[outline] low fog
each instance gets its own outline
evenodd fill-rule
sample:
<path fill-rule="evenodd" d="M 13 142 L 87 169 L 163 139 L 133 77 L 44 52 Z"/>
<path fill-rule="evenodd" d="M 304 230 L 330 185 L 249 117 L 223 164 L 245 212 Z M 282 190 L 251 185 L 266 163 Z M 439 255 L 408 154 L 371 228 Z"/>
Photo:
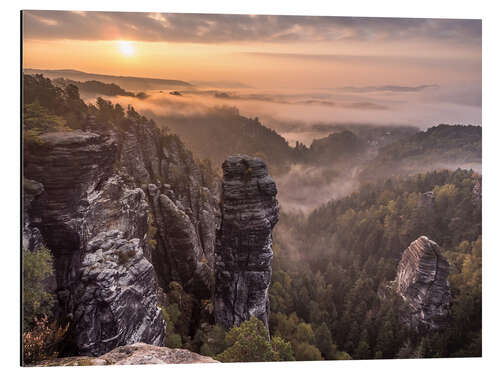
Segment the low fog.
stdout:
<path fill-rule="evenodd" d="M 382 146 L 383 137 L 376 135 L 375 146 L 366 135 L 366 128 L 375 127 L 384 134 L 390 134 L 393 128 L 394 134 L 387 136 L 386 143 L 441 123 L 459 123 L 476 122 L 481 112 L 480 103 L 468 102 L 467 95 L 462 96 L 457 92 L 453 95 L 445 89 L 435 85 L 410 88 L 401 87 L 320 89 L 303 92 L 289 90 L 273 91 L 241 87 L 233 84 L 228 87 L 207 87 L 174 91 L 168 89 L 146 91 L 147 97 L 142 99 L 126 96 L 102 97 L 124 106 L 131 105 L 142 114 L 155 120 L 160 126 L 171 129 L 172 119 L 209 116 L 223 108 L 237 108 L 242 116 L 259 119 L 261 124 L 276 131 L 294 148 L 297 141 L 309 147 L 313 141 L 343 130 L 351 131 L 359 136 L 361 128 L 364 140 L 371 144 L 368 150 L 355 158 L 333 162 L 329 165 L 294 163 L 283 173 L 275 173 L 278 190 L 278 196 L 282 210 L 291 213 L 309 214 L 314 209 L 331 200 L 344 197 L 357 190 L 363 181 L 360 176 L 367 163 L 377 155 L 377 147 Z M 481 163 L 445 163 L 436 161 L 433 165 L 416 165 L 408 168 L 417 171 L 450 168 L 471 168 L 481 174 Z M 82 98 L 88 102 L 94 102 L 98 96 L 82 93 Z M 445 101 L 438 104 L 439 98 Z"/>
<path fill-rule="evenodd" d="M 330 133 L 328 128 L 320 125 L 342 123 L 405 126 L 414 126 L 423 129 L 442 123 L 481 124 L 481 94 L 463 88 L 428 85 L 412 88 L 397 86 L 390 86 L 379 88 L 329 88 L 304 91 L 290 90 L 260 90 L 253 88 L 244 88 L 234 89 L 234 85 L 227 88 L 218 87 L 197 89 L 192 88 L 176 91 L 179 95 L 173 95 L 170 89 L 146 91 L 148 97 L 144 100 L 128 97 L 111 97 L 107 99 L 127 105 L 132 104 L 137 110 L 159 116 L 181 116 L 200 115 L 211 111 L 213 107 L 224 106 L 237 107 L 241 115 L 252 118 L 258 117 L 264 125 L 277 131 L 292 145 L 297 141 L 308 145 L 316 138 L 324 137 Z M 85 96 L 91 102 L 96 96 Z"/>
<path fill-rule="evenodd" d="M 318 166 L 311 166 L 297 164 L 293 165 L 288 173 L 275 177 L 278 189 L 278 199 L 282 208 L 288 213 L 298 214 L 301 213 L 307 214 L 316 208 L 324 204 L 333 199 L 338 199 L 344 197 L 357 190 L 359 186 L 359 181 L 358 176 L 360 168 L 356 166 L 349 168 L 343 167 L 340 165 L 331 168 Z"/>

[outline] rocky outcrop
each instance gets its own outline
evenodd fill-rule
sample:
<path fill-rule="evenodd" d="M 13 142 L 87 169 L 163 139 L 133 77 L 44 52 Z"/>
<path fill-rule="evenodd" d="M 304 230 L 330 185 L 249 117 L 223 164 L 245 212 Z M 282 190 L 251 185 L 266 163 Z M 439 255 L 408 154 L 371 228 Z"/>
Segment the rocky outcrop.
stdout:
<path fill-rule="evenodd" d="M 451 294 L 448 280 L 449 264 L 446 259 L 442 256 L 438 245 L 424 236 L 421 236 L 406 249 L 398 266 L 396 279 L 394 285 L 395 292 L 401 296 L 404 302 L 403 321 L 412 328 L 416 330 L 439 329 L 446 326 L 450 311 Z"/>
<path fill-rule="evenodd" d="M 124 232 L 117 230 L 102 232 L 89 243 L 86 254 L 82 261 L 80 281 L 76 290 L 77 302 L 74 315 L 76 338 L 80 354 L 89 355 L 98 355 L 108 351 L 119 345 L 124 345 L 143 341 L 160 345 L 164 343 L 165 328 L 163 318 L 158 305 L 154 280 L 154 273 L 153 266 L 144 256 L 140 244 L 140 240 L 136 238 L 129 240 L 122 238 Z"/>
<path fill-rule="evenodd" d="M 32 224 L 29 213 L 33 202 L 35 198 L 42 194 L 44 189 L 42 184 L 41 184 L 36 181 L 23 178 L 23 216 L 24 220 L 23 223 L 22 244 L 23 248 L 32 251 L 36 250 L 44 244 L 43 238 L 40 231 L 36 226 Z"/>
<path fill-rule="evenodd" d="M 152 265 L 144 256 L 143 250 L 147 228 L 148 205 L 143 191 L 130 185 L 127 180 L 115 174 L 113 167 L 116 159 L 117 143 L 112 137 L 93 133 L 77 131 L 60 133 L 50 133 L 40 136 L 40 144 L 32 146 L 25 154 L 25 176 L 43 184 L 43 192 L 36 196 L 29 210 L 29 217 L 41 234 L 47 246 L 54 254 L 58 301 L 57 316 L 61 322 L 70 321 L 71 325 L 69 341 L 73 352 L 89 355 L 99 355 L 119 345 L 143 341 L 158 345 L 163 343 L 165 328 L 162 316 L 157 302 L 155 278 Z"/>
<path fill-rule="evenodd" d="M 197 162 L 176 136 L 163 134 L 151 121 L 133 121 L 124 129 L 115 129 L 95 123 L 92 132 L 76 131 L 46 133 L 24 150 L 25 206 L 23 244 L 31 249 L 39 243 L 45 244 L 54 254 L 58 304 L 56 314 L 61 323 L 71 321 L 70 338 L 63 354 L 100 355 L 120 345 L 130 344 L 140 341 L 156 345 L 163 344 L 165 328 L 159 305 L 170 282 L 178 280 L 186 291 L 200 298 L 209 298 L 213 293 L 213 271 L 215 244 L 215 233 L 220 221 L 217 200 L 219 188 L 218 180 L 209 166 Z"/>
<path fill-rule="evenodd" d="M 218 195 L 220 188 L 217 177 L 210 175 L 211 171 L 203 169 L 175 135 L 162 135 L 158 128 L 150 124 L 138 125 L 119 135 L 120 152 L 118 163 L 123 172 L 132 177 L 136 184 L 141 186 L 146 193 L 152 212 L 157 230 L 157 245 L 151 256 L 161 286 L 166 289 L 171 281 L 180 282 L 186 290 L 200 298 L 210 298 L 212 287 L 215 242 L 215 232 L 219 225 Z"/>
<path fill-rule="evenodd" d="M 278 220 L 279 211 L 276 185 L 267 170 L 265 163 L 261 159 L 238 155 L 229 157 L 222 165 L 223 173 L 222 198 L 221 208 L 222 214 L 222 222 L 216 238 L 215 289 L 215 314 L 216 322 L 227 328 L 237 325 L 253 316 L 262 320 L 268 327 L 269 309 L 268 289 L 271 280 L 272 242 L 272 230 Z"/>
<path fill-rule="evenodd" d="M 179 364 L 202 363 L 219 363 L 211 358 L 194 353 L 184 349 L 172 349 L 165 347 L 161 347 L 140 343 L 136 343 L 132 345 L 118 347 L 111 351 L 99 357 L 84 357 L 86 356 L 60 358 L 41 362 L 36 366 L 84 366 L 107 365 L 125 365 L 158 364 Z"/>
<path fill-rule="evenodd" d="M 208 241 L 208 236 L 212 237 L 211 243 L 204 247 L 199 234 L 206 234 L 200 230 L 197 232 L 195 225 L 187 213 L 181 201 L 177 200 L 168 185 L 160 189 L 156 185 L 150 184 L 147 189 L 149 198 L 158 224 L 160 241 L 156 250 L 153 254 L 153 260 L 157 268 L 161 283 L 166 286 L 172 280 L 179 281 L 184 288 L 202 298 L 209 298 L 212 290 L 211 274 L 213 273 L 213 260 L 215 236 L 215 215 L 212 207 L 207 207 L 202 212 L 207 216 L 202 216 L 199 222 L 211 226 L 206 230 L 207 234 L 204 238 Z"/>
<path fill-rule="evenodd" d="M 482 203 L 482 179 L 478 178 L 476 182 L 473 187 L 472 194 L 472 201 L 475 206 L 480 208 Z"/>

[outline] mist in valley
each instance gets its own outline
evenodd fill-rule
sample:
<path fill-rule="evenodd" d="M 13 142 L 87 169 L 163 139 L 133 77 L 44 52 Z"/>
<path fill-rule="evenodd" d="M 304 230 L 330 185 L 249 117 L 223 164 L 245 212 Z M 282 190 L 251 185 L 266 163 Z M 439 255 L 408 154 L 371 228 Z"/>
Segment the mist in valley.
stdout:
<path fill-rule="evenodd" d="M 106 96 L 82 92 L 82 98 L 89 103 L 95 103 L 98 96 L 124 107 L 132 106 L 140 113 L 155 120 L 158 125 L 178 135 L 200 159 L 209 158 L 217 171 L 221 162 L 232 153 L 210 142 L 203 134 L 214 132 L 224 139 L 224 130 L 246 136 L 240 142 L 255 139 L 256 145 L 250 152 L 265 159 L 274 175 L 278 188 L 280 204 L 283 210 L 291 214 L 307 214 L 331 200 L 343 198 L 358 190 L 361 184 L 375 181 L 372 173 L 368 179 L 365 169 L 377 156 L 380 148 L 439 123 L 427 122 L 427 118 L 437 118 L 447 112 L 453 112 L 457 118 L 464 118 L 460 111 L 454 112 L 457 104 L 451 102 L 436 108 L 425 99 L 428 95 L 435 97 L 446 94 L 439 86 L 370 88 L 344 88 L 303 91 L 295 90 L 260 90 L 233 83 L 227 87 L 222 84 L 212 87 L 192 87 L 175 90 L 168 87 L 162 90 L 144 90 L 145 96 L 141 98 L 130 96 Z M 366 146 L 363 150 L 346 154 L 339 158 L 326 156 L 324 161 L 314 159 L 316 155 L 300 156 L 300 147 L 308 151 L 312 144 L 333 134 L 346 131 L 353 132 Z M 468 160 L 446 161 L 437 159 L 423 162 L 417 159 L 406 165 L 402 174 L 407 175 L 438 169 L 449 169 L 466 168 L 481 173 L 481 163 Z M 275 132 L 277 138 L 282 138 L 280 156 L 274 158 L 267 152 L 273 145 L 259 145 L 260 139 L 253 134 L 256 130 L 239 124 L 237 120 L 240 116 L 255 121 L 261 126 Z M 245 153 L 245 145 L 235 142 L 234 149 Z M 413 108 L 411 112 L 407 109 L 409 95 L 413 95 Z M 409 119 L 418 115 L 419 119 L 410 123 Z M 455 121 L 453 116 L 447 120 Z M 390 177 L 381 174 L 381 178 Z"/>

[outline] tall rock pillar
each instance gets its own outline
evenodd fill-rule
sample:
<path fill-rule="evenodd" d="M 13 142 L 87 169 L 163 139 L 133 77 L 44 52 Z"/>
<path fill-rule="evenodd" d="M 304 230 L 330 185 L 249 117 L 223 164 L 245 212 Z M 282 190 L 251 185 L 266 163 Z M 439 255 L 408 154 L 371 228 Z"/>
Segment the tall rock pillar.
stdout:
<path fill-rule="evenodd" d="M 226 328 L 237 325 L 253 316 L 260 318 L 268 328 L 269 310 L 268 290 L 271 281 L 272 241 L 272 230 L 278 220 L 279 212 L 276 184 L 268 173 L 265 163 L 260 159 L 242 155 L 230 156 L 223 164 L 223 180 L 221 210 L 222 216 L 221 226 L 216 238 L 215 262 L 215 314 L 216 322 Z"/>

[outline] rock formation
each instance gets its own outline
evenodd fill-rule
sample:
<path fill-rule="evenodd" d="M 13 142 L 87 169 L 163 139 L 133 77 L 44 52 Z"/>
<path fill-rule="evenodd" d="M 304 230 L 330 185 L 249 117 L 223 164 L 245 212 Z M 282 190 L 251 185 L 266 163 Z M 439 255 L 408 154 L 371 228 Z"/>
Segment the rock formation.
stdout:
<path fill-rule="evenodd" d="M 54 255 L 57 290 L 59 321 L 71 321 L 71 343 L 78 354 L 99 355 L 117 346 L 142 341 L 158 345 L 163 344 L 165 328 L 162 316 L 156 298 L 155 278 L 151 263 L 144 257 L 143 250 L 147 228 L 147 205 L 144 192 L 140 189 L 129 186 L 120 176 L 114 175 L 112 167 L 116 156 L 116 143 L 109 137 L 92 133 L 76 131 L 41 135 L 41 144 L 25 154 L 25 175 L 42 183 L 44 189 L 31 204 L 29 215 L 36 229 L 40 230 L 43 240 Z"/>
<path fill-rule="evenodd" d="M 472 201 L 474 204 L 476 206 L 480 208 L 482 203 L 482 181 L 479 177 L 474 185 L 472 192 Z"/>
<path fill-rule="evenodd" d="M 126 129 L 114 129 L 95 124 L 93 132 L 77 131 L 47 133 L 39 136 L 40 142 L 24 149 L 24 214 L 23 245 L 31 250 L 44 243 L 54 254 L 58 304 L 55 315 L 61 323 L 71 321 L 68 345 L 63 354 L 100 355 L 118 346 L 132 344 L 140 341 L 155 345 L 163 345 L 165 327 L 159 304 L 169 282 L 178 280 L 188 292 L 207 299 L 213 286 L 213 270 L 216 229 L 219 225 L 217 202 L 218 180 L 198 164 L 176 136 L 162 134 L 152 122 L 133 123 Z"/>
<path fill-rule="evenodd" d="M 44 189 L 42 184 L 41 184 L 36 181 L 23 178 L 23 219 L 24 217 L 23 227 L 22 244 L 23 248 L 32 251 L 36 250 L 43 245 L 43 238 L 38 228 L 31 223 L 31 219 L 29 214 L 32 204 L 32 203 L 37 196 L 41 195 Z"/>
<path fill-rule="evenodd" d="M 184 349 L 172 349 L 165 347 L 161 347 L 140 343 L 118 347 L 111 351 L 99 357 L 87 357 L 83 356 L 77 357 L 69 357 L 47 360 L 36 365 L 41 366 L 83 366 L 106 365 L 130 365 L 153 364 L 176 364 L 199 363 L 218 363 L 211 358 L 194 353 Z"/>
<path fill-rule="evenodd" d="M 404 311 L 402 317 L 406 324 L 416 330 L 439 329 L 446 326 L 450 311 L 451 294 L 448 279 L 449 265 L 446 259 L 442 256 L 438 245 L 424 236 L 421 236 L 406 249 L 398 266 L 396 279 L 394 283 L 394 289 L 402 298 L 404 302 Z"/>
<path fill-rule="evenodd" d="M 213 273 L 215 241 L 215 231 L 219 224 L 217 197 L 220 189 L 217 178 L 211 178 L 194 160 L 192 155 L 174 135 L 162 136 L 157 127 L 145 125 L 137 126 L 120 135 L 118 142 L 121 150 L 117 164 L 125 174 L 132 177 L 136 184 L 141 186 L 146 193 L 157 230 L 157 246 L 151 257 L 161 286 L 166 289 L 170 281 L 180 282 L 187 291 L 201 298 L 209 298 L 212 283 L 206 272 Z"/>
<path fill-rule="evenodd" d="M 229 157 L 222 165 L 223 171 L 222 199 L 221 208 L 222 222 L 216 238 L 215 291 L 215 316 L 216 322 L 227 328 L 237 325 L 253 316 L 262 320 L 268 327 L 269 309 L 268 289 L 271 280 L 272 242 L 272 230 L 278 219 L 279 209 L 276 197 L 277 191 L 275 183 L 268 173 L 265 163 L 261 159 L 238 155 Z"/>

